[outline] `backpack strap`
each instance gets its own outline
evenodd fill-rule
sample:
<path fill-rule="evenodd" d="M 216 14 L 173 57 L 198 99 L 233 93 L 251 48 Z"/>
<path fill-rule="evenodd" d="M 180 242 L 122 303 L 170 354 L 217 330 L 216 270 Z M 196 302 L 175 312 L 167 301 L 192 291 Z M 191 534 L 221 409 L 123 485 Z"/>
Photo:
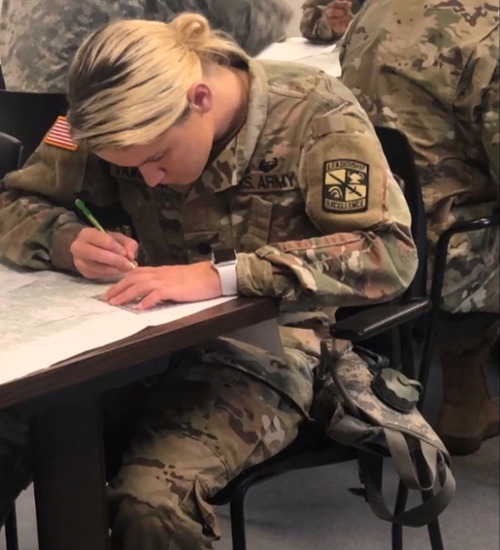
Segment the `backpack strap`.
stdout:
<path fill-rule="evenodd" d="M 439 491 L 428 500 L 413 508 L 395 516 L 389 509 L 382 494 L 383 468 L 383 457 L 377 454 L 360 451 L 359 456 L 360 467 L 363 473 L 366 492 L 366 498 L 373 512 L 382 520 L 408 527 L 422 527 L 436 519 L 447 507 L 455 491 L 455 481 L 445 457 L 441 451 L 430 449 L 431 445 L 421 441 L 421 457 L 415 457 L 415 460 L 422 459 L 433 480 L 437 478 L 441 487 Z M 434 483 L 424 487 L 414 469 L 412 460 L 411 470 L 406 462 L 407 458 L 406 453 L 401 454 L 397 450 L 395 456 L 393 455 L 401 479 L 406 485 L 408 481 L 412 487 L 424 491 L 432 488 Z M 399 463 L 400 456 L 405 456 L 403 464 Z"/>
<path fill-rule="evenodd" d="M 420 441 L 420 445 L 424 461 L 430 473 L 430 480 L 428 486 L 423 486 L 415 469 L 415 465 L 413 460 L 405 437 L 402 433 L 388 428 L 384 428 L 384 432 L 390 454 L 394 460 L 395 466 L 402 482 L 411 490 L 428 490 L 432 489 L 435 483 L 437 470 L 437 456 L 438 450 L 424 441 Z"/>

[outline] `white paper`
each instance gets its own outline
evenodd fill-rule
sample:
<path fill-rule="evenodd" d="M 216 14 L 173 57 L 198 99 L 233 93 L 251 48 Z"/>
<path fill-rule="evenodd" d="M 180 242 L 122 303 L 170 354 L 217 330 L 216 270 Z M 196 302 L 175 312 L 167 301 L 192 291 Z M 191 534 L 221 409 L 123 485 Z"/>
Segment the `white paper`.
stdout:
<path fill-rule="evenodd" d="M 3 296 L 36 280 L 36 275 L 27 272 L 25 273 L 18 273 L 14 272 L 10 273 L 4 273 L 3 271 L 0 275 L 0 296 Z"/>
<path fill-rule="evenodd" d="M 303 64 L 308 66 L 317 68 L 332 76 L 336 78 L 341 78 L 341 67 L 339 57 L 339 51 L 337 50 L 331 53 L 319 55 L 308 58 L 302 59 L 297 61 L 298 64 Z"/>
<path fill-rule="evenodd" d="M 227 297 L 202 302 L 166 305 L 153 311 L 139 314 L 114 307 L 93 297 L 104 292 L 110 286 L 89 282 L 81 278 L 54 272 L 29 273 L 35 277 L 29 284 L 20 284 L 26 273 L 17 273 L 0 263 L 0 278 L 9 277 L 11 287 L 17 289 L 0 296 L 0 384 L 28 375 L 85 352 L 117 341 L 133 335 L 150 326 L 162 325 L 233 299 Z M 16 288 L 16 279 L 19 284 Z"/>
<path fill-rule="evenodd" d="M 260 53 L 256 58 L 274 61 L 297 61 L 306 58 L 327 53 L 333 52 L 336 46 L 335 44 L 325 45 L 312 44 L 312 43 L 303 38 L 296 37 L 289 38 L 283 42 L 274 43 Z"/>
<path fill-rule="evenodd" d="M 330 75 L 338 78 L 341 74 L 341 68 L 339 58 L 339 51 L 336 44 L 322 45 L 313 44 L 304 38 L 294 37 L 280 43 L 274 43 L 258 55 L 256 59 L 287 62 L 294 62 L 318 68 Z"/>

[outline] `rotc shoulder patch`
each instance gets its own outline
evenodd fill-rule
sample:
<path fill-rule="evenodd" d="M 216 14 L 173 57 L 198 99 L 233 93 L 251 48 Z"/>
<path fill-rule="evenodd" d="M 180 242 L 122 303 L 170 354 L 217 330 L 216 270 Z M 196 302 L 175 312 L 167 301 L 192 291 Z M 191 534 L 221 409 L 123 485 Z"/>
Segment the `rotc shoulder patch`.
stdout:
<path fill-rule="evenodd" d="M 345 213 L 352 213 L 365 212 L 368 208 L 369 176 L 369 165 L 355 160 L 347 159 L 339 159 L 324 162 L 323 179 L 322 205 L 324 211 L 340 214 Z"/>
<path fill-rule="evenodd" d="M 79 145 L 72 140 L 70 133 L 70 127 L 65 116 L 59 116 L 53 126 L 45 136 L 43 142 L 50 145 L 72 151 L 76 151 L 78 149 Z"/>

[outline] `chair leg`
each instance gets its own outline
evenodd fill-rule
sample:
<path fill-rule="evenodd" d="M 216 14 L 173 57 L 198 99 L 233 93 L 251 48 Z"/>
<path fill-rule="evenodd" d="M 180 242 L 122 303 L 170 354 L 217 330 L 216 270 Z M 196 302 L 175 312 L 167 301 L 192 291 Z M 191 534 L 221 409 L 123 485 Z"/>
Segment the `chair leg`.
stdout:
<path fill-rule="evenodd" d="M 233 550 L 247 550 L 246 541 L 245 523 L 244 512 L 244 500 L 246 493 L 246 487 L 237 492 L 237 496 L 231 501 L 230 505 L 231 525 L 231 529 Z"/>
<path fill-rule="evenodd" d="M 15 503 L 13 503 L 9 514 L 7 518 L 5 526 L 6 548 L 8 550 L 19 550 L 16 512 Z"/>
<path fill-rule="evenodd" d="M 399 515 L 405 511 L 408 495 L 408 490 L 406 486 L 400 481 L 398 488 L 398 492 L 394 509 L 394 515 Z M 392 550 L 403 550 L 403 528 L 401 525 L 393 524 L 391 530 L 392 546 Z"/>
<path fill-rule="evenodd" d="M 430 543 L 432 550 L 444 550 L 444 546 L 440 528 L 439 520 L 437 517 L 434 521 L 430 522 L 427 526 Z M 402 514 L 405 510 L 409 491 L 404 484 L 400 482 L 398 490 L 394 512 L 394 515 Z M 401 525 L 392 524 L 392 550 L 403 550 L 403 530 Z M 416 464 L 419 477 L 424 486 L 428 485 L 430 481 L 429 473 L 421 460 L 417 460 Z M 429 489 L 421 492 L 423 502 L 430 500 L 433 496 L 433 490 Z"/>
<path fill-rule="evenodd" d="M 444 546 L 441 533 L 439 519 L 437 518 L 427 525 L 429 538 L 432 550 L 444 550 Z M 416 464 L 419 477 L 420 477 L 421 481 L 425 486 L 429 484 L 431 480 L 427 469 L 421 460 L 417 460 Z M 421 491 L 422 499 L 425 502 L 433 498 L 434 494 L 433 489 Z"/>
<path fill-rule="evenodd" d="M 432 550 L 444 550 L 444 546 L 441 533 L 439 521 L 440 520 L 436 519 L 428 525 L 428 530 L 429 538 Z"/>

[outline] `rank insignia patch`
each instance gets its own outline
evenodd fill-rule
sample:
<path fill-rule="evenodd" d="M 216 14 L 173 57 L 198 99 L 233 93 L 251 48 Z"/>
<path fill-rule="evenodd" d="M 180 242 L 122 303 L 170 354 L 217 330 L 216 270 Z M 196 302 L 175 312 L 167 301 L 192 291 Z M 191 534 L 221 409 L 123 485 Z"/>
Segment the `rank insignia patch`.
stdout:
<path fill-rule="evenodd" d="M 340 213 L 354 213 L 367 211 L 368 205 L 369 175 L 369 166 L 364 163 L 349 159 L 338 159 L 325 162 L 323 173 L 323 210 L 327 212 Z"/>

